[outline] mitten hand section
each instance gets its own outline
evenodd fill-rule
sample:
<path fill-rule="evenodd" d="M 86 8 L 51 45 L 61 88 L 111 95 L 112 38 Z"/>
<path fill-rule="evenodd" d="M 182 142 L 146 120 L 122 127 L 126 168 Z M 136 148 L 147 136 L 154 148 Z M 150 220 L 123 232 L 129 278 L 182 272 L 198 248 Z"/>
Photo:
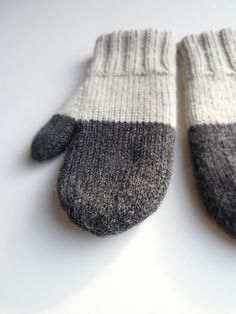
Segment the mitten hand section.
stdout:
<path fill-rule="evenodd" d="M 84 229 L 99 236 L 104 236 L 123 232 L 140 223 L 154 212 L 163 199 L 169 185 L 172 168 L 172 160 L 174 148 L 176 115 L 175 100 L 175 39 L 172 33 L 149 30 L 120 31 L 100 36 L 97 41 L 88 77 L 83 81 L 82 85 L 58 113 L 75 118 L 77 125 L 73 138 L 67 150 L 58 180 L 57 189 L 59 200 L 72 222 Z"/>
<path fill-rule="evenodd" d="M 31 147 L 31 156 L 34 160 L 41 161 L 47 160 L 52 158 L 56 156 L 65 150 L 69 144 L 72 138 L 74 131 L 76 123 L 74 118 L 67 116 L 57 114 L 52 117 L 44 127 L 42 127 L 33 140 Z"/>

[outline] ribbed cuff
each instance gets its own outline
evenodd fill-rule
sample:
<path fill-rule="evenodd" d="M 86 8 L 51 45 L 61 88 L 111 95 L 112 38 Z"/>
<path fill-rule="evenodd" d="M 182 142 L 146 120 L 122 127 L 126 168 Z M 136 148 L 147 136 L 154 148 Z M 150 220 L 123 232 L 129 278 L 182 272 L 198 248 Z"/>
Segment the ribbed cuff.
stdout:
<path fill-rule="evenodd" d="M 178 52 L 180 56 L 180 65 L 185 77 L 190 78 L 201 75 L 211 76 L 215 76 L 223 74 L 229 75 L 236 74 L 236 30 L 228 29 L 224 29 L 217 32 L 208 32 L 197 35 L 191 35 L 186 37 L 179 43 L 178 48 Z"/>
<path fill-rule="evenodd" d="M 89 73 L 92 75 L 125 75 L 134 74 L 141 75 L 153 73 L 162 73 L 164 74 L 175 73 L 175 57 L 176 47 L 175 38 L 173 34 L 169 32 L 148 29 L 144 30 L 119 31 L 109 34 L 101 35 L 96 42 L 94 53 Z"/>

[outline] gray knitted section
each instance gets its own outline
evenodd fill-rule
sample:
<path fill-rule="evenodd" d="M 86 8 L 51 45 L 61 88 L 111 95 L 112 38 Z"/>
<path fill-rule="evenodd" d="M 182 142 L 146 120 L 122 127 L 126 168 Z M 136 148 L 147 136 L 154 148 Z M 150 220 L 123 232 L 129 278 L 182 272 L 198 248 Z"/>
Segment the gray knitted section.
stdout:
<path fill-rule="evenodd" d="M 66 211 L 73 222 L 84 229 L 101 236 L 122 232 L 139 223 L 155 211 L 166 193 L 170 178 L 174 140 L 174 128 L 162 123 L 128 122 L 105 122 L 104 121 L 79 121 L 72 141 L 66 153 L 65 160 L 60 172 L 57 189 L 59 198 L 62 206 Z"/>
<path fill-rule="evenodd" d="M 226 231 L 236 236 L 236 123 L 231 124 L 223 124 L 201 125 L 196 125 L 189 128 L 189 136 L 191 147 L 192 158 L 199 187 L 201 193 L 206 207 L 210 215 L 214 217 L 218 224 L 222 226 Z"/>
<path fill-rule="evenodd" d="M 41 128 L 34 138 L 31 147 L 31 157 L 36 160 L 41 161 L 50 159 L 56 156 L 65 150 L 72 138 L 76 122 L 72 117 L 56 114 L 51 118 L 45 126 Z"/>

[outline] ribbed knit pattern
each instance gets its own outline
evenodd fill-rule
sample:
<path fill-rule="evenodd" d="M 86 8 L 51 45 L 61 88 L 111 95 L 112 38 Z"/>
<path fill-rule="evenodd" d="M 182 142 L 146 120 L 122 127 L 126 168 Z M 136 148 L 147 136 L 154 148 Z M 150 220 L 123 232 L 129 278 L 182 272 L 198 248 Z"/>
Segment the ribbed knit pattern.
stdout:
<path fill-rule="evenodd" d="M 234 101 L 236 97 L 236 31 L 229 29 L 216 32 L 203 33 L 199 35 L 192 35 L 183 39 L 179 45 L 179 50 L 181 62 L 180 66 L 185 80 L 185 89 L 186 97 L 190 105 L 187 106 L 187 121 L 188 125 L 216 123 L 232 123 L 236 122 L 236 106 Z"/>
<path fill-rule="evenodd" d="M 184 38 L 179 45 L 180 65 L 183 75 L 185 94 L 185 100 L 189 139 L 190 141 L 192 158 L 199 187 L 202 196 L 207 210 L 224 229 L 231 234 L 236 235 L 236 30 L 227 29 L 216 32 L 210 32 L 197 35 L 192 35 Z"/>
<path fill-rule="evenodd" d="M 113 75 L 117 76 L 128 75 L 142 75 L 155 73 L 156 74 L 175 74 L 175 61 L 172 56 L 175 55 L 175 38 L 173 34 L 168 32 L 162 32 L 157 30 L 149 29 L 147 30 L 119 31 L 109 34 L 102 35 L 97 39 L 94 51 L 94 56 L 89 73 L 92 75 Z"/>
<path fill-rule="evenodd" d="M 225 74 L 230 75 L 236 73 L 235 51 L 236 49 L 236 31 L 231 29 L 226 29 L 216 32 L 210 32 L 202 33 L 198 35 L 191 35 L 186 37 L 180 42 L 179 47 L 181 50 L 181 54 L 184 56 L 182 64 L 184 68 L 186 78 L 192 78 L 200 75 L 215 76 Z"/>
<path fill-rule="evenodd" d="M 69 145 L 58 179 L 57 190 L 60 203 L 74 223 L 86 230 L 100 236 L 114 234 L 122 232 L 141 222 L 156 210 L 165 195 L 170 179 L 172 163 L 176 121 L 175 96 L 175 42 L 174 37 L 171 33 L 148 29 L 150 30 L 116 32 L 100 36 L 96 42 L 94 53 L 87 77 L 82 84 L 51 120 L 37 134 L 32 145 L 32 157 L 38 160 L 44 160 L 53 157 Z"/>
<path fill-rule="evenodd" d="M 154 30 L 144 30 L 142 31 L 116 32 L 106 35 L 100 36 L 97 41 L 88 77 L 64 106 L 60 109 L 58 113 L 72 117 L 77 120 L 98 120 L 122 122 L 163 122 L 176 126 L 175 93 L 175 42 L 174 37 L 171 33 Z"/>

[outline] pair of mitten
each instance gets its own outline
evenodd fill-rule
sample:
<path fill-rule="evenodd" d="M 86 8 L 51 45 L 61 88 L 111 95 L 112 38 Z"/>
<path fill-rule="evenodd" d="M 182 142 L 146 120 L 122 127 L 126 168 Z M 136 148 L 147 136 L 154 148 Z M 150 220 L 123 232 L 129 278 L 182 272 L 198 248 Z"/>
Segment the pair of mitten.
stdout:
<path fill-rule="evenodd" d="M 66 150 L 65 158 L 58 177 L 57 191 L 60 202 L 73 222 L 82 228 L 98 235 L 107 235 L 122 232 L 141 222 L 157 209 L 166 192 L 170 180 L 174 146 L 176 123 L 176 97 L 175 93 L 176 67 L 176 41 L 172 33 L 149 29 L 137 31 L 120 31 L 98 37 L 87 77 L 74 94 L 37 134 L 32 143 L 32 157 L 40 161 L 52 158 Z M 186 37 L 179 45 L 180 66 L 182 70 L 184 82 L 188 131 L 194 165 L 201 193 L 210 214 L 229 232 L 236 235 L 235 164 L 236 144 L 235 140 L 236 120 L 236 107 L 234 103 L 236 94 L 236 31 L 224 30 L 219 32 L 212 32 Z"/>

